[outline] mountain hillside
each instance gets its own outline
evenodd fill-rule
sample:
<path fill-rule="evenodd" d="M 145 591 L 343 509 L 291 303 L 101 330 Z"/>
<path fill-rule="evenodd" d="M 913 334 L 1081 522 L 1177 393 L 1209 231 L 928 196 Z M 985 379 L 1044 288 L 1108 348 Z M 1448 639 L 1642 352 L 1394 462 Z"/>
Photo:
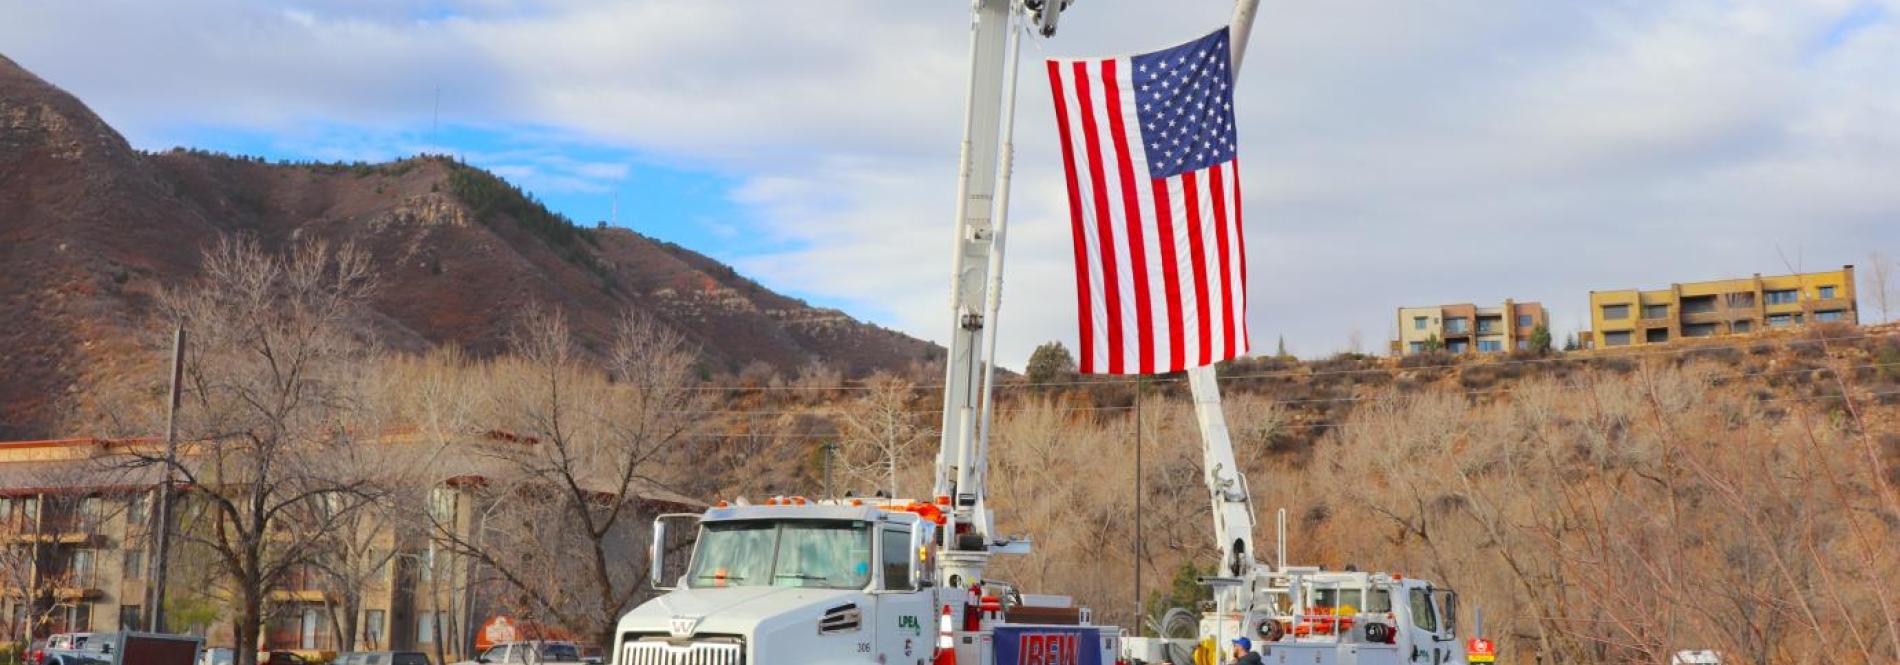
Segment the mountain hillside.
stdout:
<path fill-rule="evenodd" d="M 708 373 L 733 372 L 758 362 L 788 372 L 813 361 L 832 365 L 851 376 L 934 358 L 935 345 L 770 291 L 704 255 L 624 229 L 578 227 L 490 173 L 440 157 L 423 156 L 385 164 L 279 164 L 184 149 L 149 154 L 134 149 L 79 100 L 0 56 L 0 321 L 0 437 L 49 435 L 59 413 L 86 381 L 149 368 L 164 354 L 150 328 L 149 308 L 159 287 L 185 284 L 197 273 L 200 250 L 222 234 L 252 234 L 270 248 L 309 235 L 369 249 L 381 269 L 376 311 L 381 341 L 399 351 L 453 342 L 481 355 L 499 351 L 519 313 L 534 303 L 563 309 L 583 344 L 600 344 L 623 311 L 645 312 L 670 324 L 700 346 Z"/>

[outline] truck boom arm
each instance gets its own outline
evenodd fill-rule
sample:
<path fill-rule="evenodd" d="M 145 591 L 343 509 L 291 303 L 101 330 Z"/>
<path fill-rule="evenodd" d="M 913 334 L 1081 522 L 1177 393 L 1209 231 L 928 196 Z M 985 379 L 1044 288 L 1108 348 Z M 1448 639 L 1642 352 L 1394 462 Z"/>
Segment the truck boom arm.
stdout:
<path fill-rule="evenodd" d="M 1249 487 L 1237 464 L 1221 401 L 1215 367 L 1205 366 L 1187 370 L 1196 416 L 1202 435 L 1204 480 L 1209 493 L 1215 538 L 1222 555 L 1221 571 L 1226 575 L 1246 579 L 1258 567 L 1253 540 L 1256 521 Z M 1236 80 L 1259 0 L 1237 0 L 1229 30 L 1232 62 L 1231 71 Z M 1236 590 L 1242 603 L 1252 595 L 1245 585 Z M 1230 604 L 1230 608 L 1243 610 L 1247 608 Z"/>

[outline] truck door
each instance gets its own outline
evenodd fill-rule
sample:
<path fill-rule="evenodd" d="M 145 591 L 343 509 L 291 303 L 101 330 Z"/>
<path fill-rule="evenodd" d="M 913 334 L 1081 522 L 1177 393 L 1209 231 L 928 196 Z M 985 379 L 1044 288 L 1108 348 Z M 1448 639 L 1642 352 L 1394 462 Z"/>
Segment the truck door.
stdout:
<path fill-rule="evenodd" d="M 1407 619 L 1411 625 L 1403 628 L 1400 633 L 1410 639 L 1401 641 L 1402 656 L 1409 657 L 1411 664 L 1442 665 L 1455 662 L 1453 658 L 1457 643 L 1450 620 L 1440 609 L 1438 595 L 1429 586 L 1407 586 Z"/>
<path fill-rule="evenodd" d="M 912 534 L 908 528 L 897 525 L 884 525 L 878 528 L 877 557 L 878 565 L 877 590 L 870 596 L 876 607 L 866 612 L 865 620 L 872 622 L 876 652 L 882 656 L 880 662 L 890 665 L 926 665 L 934 654 L 938 617 L 933 611 L 933 596 L 928 589 L 920 589 L 912 582 L 911 571 L 916 555 L 912 550 Z"/>

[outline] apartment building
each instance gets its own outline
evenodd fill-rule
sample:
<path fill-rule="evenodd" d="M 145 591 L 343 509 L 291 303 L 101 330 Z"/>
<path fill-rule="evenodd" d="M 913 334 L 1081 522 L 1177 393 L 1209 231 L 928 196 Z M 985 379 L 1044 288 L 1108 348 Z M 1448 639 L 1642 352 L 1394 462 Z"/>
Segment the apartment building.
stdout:
<path fill-rule="evenodd" d="M 21 642 L 59 632 L 145 629 L 153 557 L 151 531 L 158 470 L 107 470 L 97 461 L 116 447 L 149 443 L 74 439 L 0 443 L 0 643 Z M 448 661 L 470 658 L 480 625 L 507 612 L 504 587 L 474 561 L 435 547 L 413 529 L 377 523 L 373 512 L 352 527 L 369 534 L 356 590 L 360 601 L 353 627 L 355 649 L 418 650 L 434 656 L 438 638 Z M 293 568 L 269 595 L 270 605 L 259 648 L 317 654 L 342 650 L 338 579 L 308 565 Z M 217 587 L 215 565 L 183 539 L 174 539 L 167 621 L 170 629 L 204 635 L 211 646 L 233 646 L 231 594 Z M 481 460 L 434 461 L 444 481 L 419 493 L 437 524 L 447 524 L 466 537 L 479 527 L 476 515 L 489 513 L 493 500 L 474 490 L 484 483 Z M 644 531 L 649 515 L 701 509 L 699 502 L 655 488 L 637 498 L 629 529 Z M 192 506 L 206 488 L 179 494 L 180 529 L 188 529 L 203 513 Z M 630 534 L 622 542 L 629 560 L 638 559 L 645 535 Z"/>
<path fill-rule="evenodd" d="M 1765 329 L 1788 328 L 1815 323 L 1858 323 L 1853 265 L 1846 265 L 1841 270 L 1696 282 L 1673 284 L 1668 289 L 1591 291 L 1590 298 L 1592 326 L 1589 346 L 1597 349 L 1663 343 L 1678 339 L 1754 333 Z"/>
<path fill-rule="evenodd" d="M 1495 353 L 1529 348 L 1531 335 L 1539 327 L 1548 327 L 1548 316 L 1544 306 L 1535 302 L 1518 302 L 1507 299 L 1499 307 L 1480 307 L 1470 303 L 1419 307 L 1398 307 L 1397 320 L 1398 338 L 1391 343 L 1394 355 L 1408 355 L 1441 349 L 1453 353 Z"/>

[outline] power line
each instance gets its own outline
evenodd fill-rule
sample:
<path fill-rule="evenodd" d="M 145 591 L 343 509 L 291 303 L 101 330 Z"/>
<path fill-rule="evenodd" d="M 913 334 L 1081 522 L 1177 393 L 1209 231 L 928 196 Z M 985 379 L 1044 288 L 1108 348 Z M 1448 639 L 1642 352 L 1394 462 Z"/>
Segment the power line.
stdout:
<path fill-rule="evenodd" d="M 1826 395 L 1796 396 L 1757 399 L 1756 403 L 1802 402 L 1852 399 L 1853 396 L 1838 394 Z M 1353 426 L 1351 422 L 1318 422 L 1316 423 L 1296 423 L 1283 425 L 1284 427 L 1311 430 L 1337 429 Z M 836 434 L 800 433 L 768 435 L 757 433 L 775 439 L 808 439 L 829 440 L 838 438 Z M 694 435 L 688 438 L 704 440 L 711 439 L 727 439 L 738 438 L 750 435 L 750 433 L 742 434 L 704 434 Z M 1865 396 L 1876 398 L 1890 396 L 1900 396 L 1900 389 L 1871 391 Z M 1110 406 L 1075 410 L 1121 411 L 1134 410 L 1132 406 Z M 1359 401 L 1372 401 L 1383 398 L 1354 398 Z"/>
<path fill-rule="evenodd" d="M 699 415 L 790 416 L 826 417 L 826 410 L 759 410 L 735 408 L 686 411 L 682 413 Z M 1705 377 L 1707 381 L 1727 381 L 1778 375 L 1806 373 L 1820 371 L 1832 373 L 1837 369 L 1829 367 L 1812 367 L 1735 373 Z M 1300 404 L 1375 401 L 1387 398 L 1383 396 L 1345 396 L 1270 400 L 1275 404 Z M 1471 396 L 1509 394 L 1518 392 L 1521 388 L 1459 390 L 1460 395 Z M 1058 411 L 1091 411 L 1130 410 L 1131 406 L 1077 406 L 1073 407 L 1058 407 Z M 1852 370 L 1900 367 L 1900 362 L 1853 365 L 1839 369 Z M 997 408 L 993 413 L 1010 413 L 1030 410 L 1037 407 Z M 902 412 L 913 414 L 938 414 L 941 409 L 911 409 Z M 1581 391 L 1581 388 L 1559 388 L 1563 390 Z"/>
<path fill-rule="evenodd" d="M 1487 367 L 1573 363 L 1584 364 L 1624 359 L 1732 352 L 1739 353 L 1765 348 L 1787 348 L 1800 346 L 1897 337 L 1900 333 L 1882 332 L 1820 339 L 1773 340 L 1743 345 L 1715 345 L 1612 352 L 1602 355 L 1577 356 L 1570 353 L 1538 358 L 1525 358 L 1490 361 L 1461 361 L 1428 365 L 1389 367 L 1366 367 L 1332 370 L 1317 370 L 1304 368 L 1219 376 L 1219 382 L 1276 378 L 1330 376 L 1356 374 L 1397 374 L 1402 372 Z M 741 386 L 735 385 L 696 385 L 683 387 L 691 390 L 736 392 L 795 391 L 865 391 L 875 389 L 861 380 L 852 380 L 843 385 L 825 386 L 780 385 Z M 1015 389 L 1047 387 L 1098 386 L 1132 384 L 1137 377 L 1104 375 L 1096 378 L 1055 381 L 998 383 L 996 389 Z M 1147 377 L 1147 383 L 1180 383 L 1181 377 Z M 942 389 L 942 383 L 910 385 L 912 391 Z"/>

